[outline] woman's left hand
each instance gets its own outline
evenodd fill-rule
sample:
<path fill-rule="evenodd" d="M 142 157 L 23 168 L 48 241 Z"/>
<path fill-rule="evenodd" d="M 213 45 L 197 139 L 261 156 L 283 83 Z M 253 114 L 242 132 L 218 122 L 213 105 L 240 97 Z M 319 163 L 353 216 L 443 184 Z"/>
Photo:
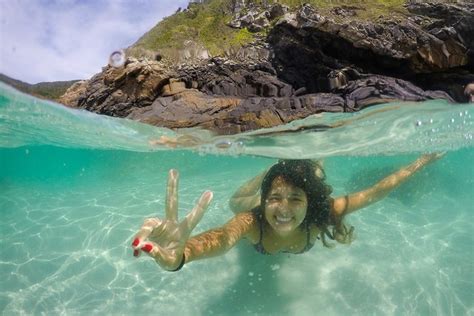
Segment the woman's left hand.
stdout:
<path fill-rule="evenodd" d="M 165 211 L 166 215 L 165 219 L 155 218 L 149 218 L 145 220 L 143 225 L 133 241 L 134 255 L 137 256 L 143 251 L 150 255 L 162 268 L 172 271 L 180 268 L 184 262 L 184 251 L 186 243 L 192 231 L 201 219 L 212 198 L 212 192 L 208 191 L 204 192 L 196 205 L 190 213 L 180 223 L 178 220 L 178 174 L 177 170 L 170 170 L 168 181 L 167 195 Z"/>

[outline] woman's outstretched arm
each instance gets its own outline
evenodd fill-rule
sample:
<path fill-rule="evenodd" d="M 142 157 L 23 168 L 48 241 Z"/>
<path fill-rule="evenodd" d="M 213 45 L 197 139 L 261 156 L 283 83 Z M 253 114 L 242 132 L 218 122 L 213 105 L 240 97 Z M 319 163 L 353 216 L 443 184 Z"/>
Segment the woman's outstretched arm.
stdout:
<path fill-rule="evenodd" d="M 425 154 L 409 165 L 386 177 L 371 187 L 367 189 L 341 197 L 335 198 L 332 209 L 332 214 L 338 217 L 343 216 L 376 202 L 388 195 L 392 190 L 396 188 L 418 171 L 430 163 L 442 157 L 443 154 L 436 153 L 432 154 Z"/>
<path fill-rule="evenodd" d="M 239 213 L 223 226 L 219 228 L 215 228 L 190 238 L 186 243 L 184 254 L 186 263 L 197 260 L 217 256 L 225 253 L 233 247 L 240 240 L 245 237 L 248 237 L 257 226 L 255 220 L 254 215 L 250 212 L 243 213 Z"/>
<path fill-rule="evenodd" d="M 178 183 L 179 175 L 177 170 L 170 170 L 169 174 L 165 210 L 165 218 L 147 218 L 132 242 L 134 256 L 139 256 L 142 251 L 150 256 L 164 269 L 170 271 L 178 271 L 186 263 L 192 261 L 222 254 L 231 248 L 241 239 L 247 236 L 253 239 L 258 228 L 254 215 L 250 212 L 238 214 L 222 227 L 213 229 L 193 237 L 190 237 L 192 231 L 202 218 L 213 196 L 212 192 L 208 191 L 204 192 L 194 208 L 183 220 L 178 221 Z"/>

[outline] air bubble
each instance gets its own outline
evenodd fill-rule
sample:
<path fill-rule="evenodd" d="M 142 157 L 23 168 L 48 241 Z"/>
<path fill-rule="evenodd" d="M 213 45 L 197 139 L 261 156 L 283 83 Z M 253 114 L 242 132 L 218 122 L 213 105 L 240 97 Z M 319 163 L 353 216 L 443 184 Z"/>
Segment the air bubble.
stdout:
<path fill-rule="evenodd" d="M 109 64 L 111 67 L 118 68 L 123 67 L 125 63 L 126 59 L 125 53 L 123 50 L 120 50 L 112 52 L 109 58 Z"/>
<path fill-rule="evenodd" d="M 451 121 L 453 124 L 455 122 L 454 118 L 452 118 Z"/>
<path fill-rule="evenodd" d="M 229 148 L 234 144 L 229 140 L 220 140 L 218 141 L 214 144 L 217 148 L 221 149 L 225 149 Z"/>
<path fill-rule="evenodd" d="M 272 271 L 275 271 L 280 269 L 280 265 L 278 264 L 273 264 L 275 265 L 271 265 L 270 267 Z"/>
<path fill-rule="evenodd" d="M 242 153 L 244 149 L 244 143 L 241 141 L 233 141 L 229 139 L 218 139 L 212 143 L 206 144 L 199 147 L 199 153 L 203 154 L 207 154 L 211 153 L 216 154 L 221 154 L 238 155 Z"/>
<path fill-rule="evenodd" d="M 416 126 L 421 126 L 422 124 L 423 123 L 419 120 L 416 121 Z"/>

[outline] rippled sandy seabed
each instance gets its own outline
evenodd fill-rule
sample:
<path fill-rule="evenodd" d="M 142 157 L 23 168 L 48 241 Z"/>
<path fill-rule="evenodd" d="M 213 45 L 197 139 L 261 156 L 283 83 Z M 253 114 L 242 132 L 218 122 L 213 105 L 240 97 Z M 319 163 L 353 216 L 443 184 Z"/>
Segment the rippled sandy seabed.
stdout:
<path fill-rule="evenodd" d="M 0 310 L 3 315 L 32 314 L 123 314 L 238 315 L 466 315 L 474 314 L 473 181 L 473 107 L 468 105 L 453 106 L 440 101 L 432 101 L 414 105 L 385 105 L 354 114 L 321 115 L 270 131 L 266 130 L 230 137 L 216 137 L 203 132 L 187 131 L 193 141 L 192 148 L 171 148 L 155 143 L 162 136 L 178 138 L 183 135 L 121 119 L 113 119 L 67 109 L 20 94 L 2 85 L 0 103 Z M 131 239 L 144 218 L 162 214 L 167 170 L 176 167 L 180 172 L 180 214 L 190 210 L 202 190 L 213 189 L 215 198 L 196 232 L 225 223 L 232 215 L 227 205 L 230 196 L 239 185 L 281 158 L 322 158 L 335 196 L 364 188 L 428 151 L 447 151 L 446 156 L 421 172 L 384 200 L 348 217 L 347 222 L 354 226 L 357 236 L 353 244 L 330 249 L 317 245 L 305 255 L 262 256 L 244 242 L 224 256 L 188 264 L 178 273 L 163 272 L 149 257 L 133 258 L 130 247 Z"/>

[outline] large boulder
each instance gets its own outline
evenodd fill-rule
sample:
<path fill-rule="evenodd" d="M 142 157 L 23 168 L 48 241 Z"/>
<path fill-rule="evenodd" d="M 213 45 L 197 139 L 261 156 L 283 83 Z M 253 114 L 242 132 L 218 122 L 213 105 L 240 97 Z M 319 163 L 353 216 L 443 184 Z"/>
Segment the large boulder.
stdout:
<path fill-rule="evenodd" d="M 124 66 L 117 68 L 109 66 L 105 67 L 101 73 L 97 74 L 87 81 L 82 82 L 76 87 L 72 87 L 61 97 L 70 106 L 85 109 L 96 113 L 114 116 L 123 117 L 127 116 L 132 109 L 146 106 L 152 103 L 165 85 L 169 83 L 170 72 L 162 63 L 148 60 L 138 60 L 130 57 L 126 62 Z"/>

